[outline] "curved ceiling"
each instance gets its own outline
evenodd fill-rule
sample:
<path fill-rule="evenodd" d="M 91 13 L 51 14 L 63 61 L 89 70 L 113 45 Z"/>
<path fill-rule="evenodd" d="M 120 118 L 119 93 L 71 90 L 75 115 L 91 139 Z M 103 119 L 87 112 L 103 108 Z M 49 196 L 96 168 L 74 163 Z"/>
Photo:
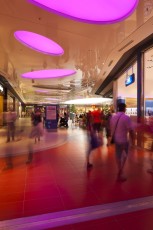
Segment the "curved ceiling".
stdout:
<path fill-rule="evenodd" d="M 107 77 L 118 61 L 126 51 L 134 46 L 152 33 L 153 16 L 152 5 L 152 0 L 141 0 L 138 5 L 137 10 L 124 21 L 108 25 L 97 25 L 78 22 L 48 12 L 32 4 L 25 0 L 1 0 L 0 15 L 1 26 L 0 29 L 0 74 L 4 76 L 10 83 L 16 92 L 22 99 L 26 103 L 43 103 L 48 97 L 58 98 L 60 102 L 72 99 L 90 96 L 92 97 L 101 84 Z M 64 50 L 64 54 L 60 56 L 53 56 L 40 53 L 25 46 L 17 41 L 14 36 L 14 32 L 19 30 L 30 31 L 34 33 L 39 34 L 52 40 L 61 46 Z M 21 77 L 22 73 L 37 71 L 44 69 L 72 69 L 77 73 L 66 78 L 50 79 L 26 79 Z"/>

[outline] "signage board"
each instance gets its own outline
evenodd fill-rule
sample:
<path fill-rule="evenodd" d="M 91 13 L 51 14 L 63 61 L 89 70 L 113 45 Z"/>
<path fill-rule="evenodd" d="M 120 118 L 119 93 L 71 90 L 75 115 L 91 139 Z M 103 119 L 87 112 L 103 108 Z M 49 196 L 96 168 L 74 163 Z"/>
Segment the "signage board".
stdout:
<path fill-rule="evenodd" d="M 48 105 L 50 106 L 46 106 L 46 116 L 45 127 L 46 127 L 48 131 L 55 130 L 57 129 L 57 105 Z"/>
<path fill-rule="evenodd" d="M 128 86 L 135 82 L 135 74 L 134 73 L 128 76 L 127 77 L 125 81 L 125 86 Z"/>

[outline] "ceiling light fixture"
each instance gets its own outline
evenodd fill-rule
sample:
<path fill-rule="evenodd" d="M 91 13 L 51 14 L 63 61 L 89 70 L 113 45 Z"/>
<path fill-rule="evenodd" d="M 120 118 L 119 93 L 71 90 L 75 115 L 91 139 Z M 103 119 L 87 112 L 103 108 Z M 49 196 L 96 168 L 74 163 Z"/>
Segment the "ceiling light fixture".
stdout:
<path fill-rule="evenodd" d="M 44 90 L 37 90 L 34 92 L 41 93 L 48 93 L 50 91 Z"/>
<path fill-rule="evenodd" d="M 76 71 L 68 69 L 49 69 L 47 70 L 42 70 L 30 72 L 24 73 L 21 75 L 23 78 L 34 79 L 41 79 L 56 78 L 61 78 L 70 76 L 75 74 L 76 72 Z"/>
<path fill-rule="evenodd" d="M 125 0 L 121 1 L 117 0 L 85 0 L 81 1 L 75 0 L 72 1 L 68 0 L 50 0 L 52 1 L 46 0 L 26 0 L 37 6 L 49 11 L 69 18 L 80 21 L 88 23 L 101 24 L 105 24 L 118 22 L 123 20 L 132 14 L 136 8 L 138 4 L 139 0 Z"/>
<path fill-rule="evenodd" d="M 93 105 L 91 104 L 96 104 L 107 103 L 105 102 L 109 103 L 112 102 L 112 99 L 108 98 L 85 98 L 83 99 L 78 99 L 66 101 L 65 100 L 64 104 L 72 104 L 83 105 L 87 104 L 86 105 L 88 104 Z"/>
<path fill-rule="evenodd" d="M 47 100 L 59 101 L 61 99 L 57 98 L 43 98 Z"/>
<path fill-rule="evenodd" d="M 65 52 L 64 51 L 61 46 L 60 46 L 56 43 L 50 39 L 39 34 L 33 33 L 34 32 L 24 31 L 17 31 L 13 33 L 15 34 L 14 35 L 17 40 L 26 46 L 39 52 L 46 54 L 56 56 L 61 55 Z"/>

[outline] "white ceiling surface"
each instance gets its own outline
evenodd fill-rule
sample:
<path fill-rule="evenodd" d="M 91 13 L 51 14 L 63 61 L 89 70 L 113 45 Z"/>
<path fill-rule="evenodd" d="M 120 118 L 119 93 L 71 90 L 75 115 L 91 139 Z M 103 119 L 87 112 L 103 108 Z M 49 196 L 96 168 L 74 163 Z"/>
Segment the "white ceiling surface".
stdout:
<path fill-rule="evenodd" d="M 111 71 L 115 64 L 126 51 L 152 33 L 153 23 L 153 0 L 140 0 L 137 10 L 127 19 L 119 23 L 107 25 L 97 25 L 78 22 L 48 12 L 31 4 L 26 0 L 1 0 L 0 5 L 0 71 L 9 81 L 18 94 L 25 103 L 34 103 L 53 102 L 47 98 L 59 98 L 59 102 L 71 99 L 93 96 L 96 90 Z M 63 56 L 51 56 L 43 54 L 28 48 L 20 43 L 15 39 L 13 33 L 18 30 L 25 30 L 40 34 L 49 38 L 58 43 L 64 50 Z M 36 80 L 22 79 L 21 74 L 26 72 L 43 69 L 54 69 L 56 68 L 64 68 L 73 69 L 77 71 L 75 75 L 64 78 Z M 118 51 L 128 43 L 131 43 L 121 51 Z M 48 92 L 36 92 L 39 88 Z M 38 88 L 34 87 L 35 84 Z"/>

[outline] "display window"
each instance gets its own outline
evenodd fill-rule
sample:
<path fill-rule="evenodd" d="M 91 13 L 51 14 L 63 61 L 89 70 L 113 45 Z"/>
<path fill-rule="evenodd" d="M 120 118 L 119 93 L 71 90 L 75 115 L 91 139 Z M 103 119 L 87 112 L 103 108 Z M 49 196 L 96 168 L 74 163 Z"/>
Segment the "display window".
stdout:
<path fill-rule="evenodd" d="M 145 116 L 152 116 L 153 118 L 153 92 L 152 87 L 153 71 L 153 48 L 152 48 L 148 50 L 144 53 L 144 110 Z"/>
<path fill-rule="evenodd" d="M 132 116 L 137 116 L 137 64 L 136 62 L 131 66 L 117 79 L 116 84 L 116 98 L 117 100 L 121 100 L 125 102 L 127 106 L 126 113 L 127 115 Z"/>

